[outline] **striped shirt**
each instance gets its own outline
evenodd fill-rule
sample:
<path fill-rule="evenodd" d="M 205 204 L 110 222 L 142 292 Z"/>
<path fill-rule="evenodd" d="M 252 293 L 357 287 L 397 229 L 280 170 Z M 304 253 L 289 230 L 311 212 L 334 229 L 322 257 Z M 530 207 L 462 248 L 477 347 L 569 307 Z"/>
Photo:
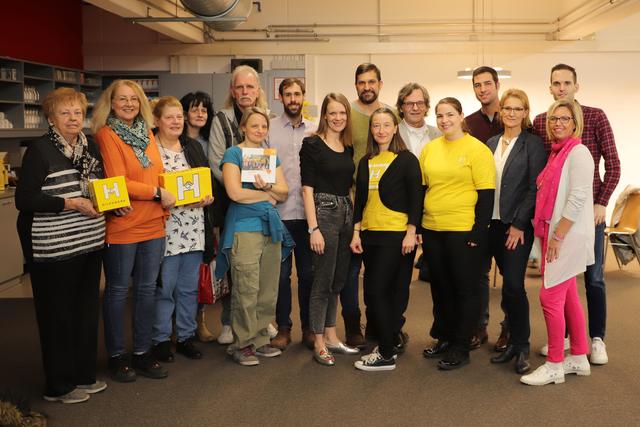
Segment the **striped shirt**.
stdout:
<path fill-rule="evenodd" d="M 105 224 L 104 215 L 97 218 L 90 218 L 75 210 L 64 210 L 58 213 L 42 212 L 34 212 L 31 233 L 33 256 L 35 262 L 48 262 L 64 260 L 85 253 L 101 249 L 104 245 L 105 231 Z M 54 172 L 46 176 L 44 183 L 41 189 L 43 194 L 64 198 L 82 197 L 80 185 L 80 173 L 75 169 L 71 168 Z"/>

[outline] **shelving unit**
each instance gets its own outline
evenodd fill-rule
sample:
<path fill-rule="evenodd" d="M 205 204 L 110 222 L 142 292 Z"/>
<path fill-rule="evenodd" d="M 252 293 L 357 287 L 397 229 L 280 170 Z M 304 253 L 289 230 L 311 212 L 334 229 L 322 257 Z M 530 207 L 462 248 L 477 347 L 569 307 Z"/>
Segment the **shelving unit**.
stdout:
<path fill-rule="evenodd" d="M 112 72 L 103 74 L 103 89 L 105 89 L 114 81 L 120 79 L 125 79 L 132 80 L 139 84 L 149 99 L 160 97 L 160 76 L 161 72 L 148 71 L 150 72 Z"/>
<path fill-rule="evenodd" d="M 102 89 L 102 75 L 79 70 L 4 57 L 0 57 L 0 138 L 32 137 L 41 135 L 47 127 L 42 111 L 42 102 L 49 93 L 60 87 L 70 87 L 82 92 L 86 95 L 89 104 L 87 116 L 90 117 L 92 107 L 100 94 Z"/>

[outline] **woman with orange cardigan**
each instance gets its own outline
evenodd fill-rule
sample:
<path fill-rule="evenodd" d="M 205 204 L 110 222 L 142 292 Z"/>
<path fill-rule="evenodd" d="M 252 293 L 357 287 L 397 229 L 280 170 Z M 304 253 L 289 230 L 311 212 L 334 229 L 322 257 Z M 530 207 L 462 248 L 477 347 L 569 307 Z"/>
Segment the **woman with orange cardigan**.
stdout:
<path fill-rule="evenodd" d="M 151 347 L 155 305 L 155 286 L 164 252 L 166 210 L 175 205 L 175 197 L 159 186 L 158 177 L 163 171 L 163 164 L 151 129 L 152 117 L 148 101 L 139 85 L 131 80 L 116 80 L 102 93 L 95 107 L 93 117 L 93 130 L 103 158 L 106 177 L 124 176 L 133 211 L 125 217 L 111 215 L 107 220 L 104 266 L 106 279 L 103 308 L 106 346 L 109 358 L 108 366 L 113 380 L 120 382 L 135 382 L 136 374 L 157 379 L 167 377 L 167 372 L 152 356 Z M 134 308 L 133 355 L 131 359 L 126 352 L 124 338 L 124 314 L 130 277 L 133 277 Z"/>

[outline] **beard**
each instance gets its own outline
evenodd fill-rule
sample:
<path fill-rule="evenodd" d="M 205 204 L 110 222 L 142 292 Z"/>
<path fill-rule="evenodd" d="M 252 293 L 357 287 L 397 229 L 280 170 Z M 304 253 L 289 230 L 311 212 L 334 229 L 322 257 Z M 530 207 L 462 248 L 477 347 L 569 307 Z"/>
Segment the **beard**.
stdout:
<path fill-rule="evenodd" d="M 298 104 L 290 104 L 286 105 L 283 105 L 284 111 L 286 115 L 290 118 L 296 118 L 300 116 L 302 112 L 302 105 Z M 293 107 L 294 109 L 290 108 Z"/>
<path fill-rule="evenodd" d="M 378 98 L 378 94 L 373 91 L 369 90 L 368 90 L 361 92 L 358 96 L 359 100 L 364 104 L 368 105 L 373 103 L 376 102 Z M 366 96 L 370 94 L 374 96 L 367 98 L 369 97 Z"/>

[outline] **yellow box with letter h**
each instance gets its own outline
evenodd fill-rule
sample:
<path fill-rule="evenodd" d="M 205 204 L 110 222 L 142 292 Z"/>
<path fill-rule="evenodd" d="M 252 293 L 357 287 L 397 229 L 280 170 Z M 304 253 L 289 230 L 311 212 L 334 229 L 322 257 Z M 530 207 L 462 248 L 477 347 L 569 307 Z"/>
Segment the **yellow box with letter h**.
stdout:
<path fill-rule="evenodd" d="M 91 198 L 97 211 L 102 212 L 124 207 L 130 206 L 130 202 L 124 176 L 118 176 L 110 178 L 93 180 L 89 182 L 89 190 Z"/>
<path fill-rule="evenodd" d="M 182 171 L 166 172 L 159 175 L 160 186 L 171 193 L 176 197 L 176 206 L 179 206 L 199 202 L 207 196 L 212 196 L 212 185 L 210 168 L 206 167 L 199 167 Z"/>

